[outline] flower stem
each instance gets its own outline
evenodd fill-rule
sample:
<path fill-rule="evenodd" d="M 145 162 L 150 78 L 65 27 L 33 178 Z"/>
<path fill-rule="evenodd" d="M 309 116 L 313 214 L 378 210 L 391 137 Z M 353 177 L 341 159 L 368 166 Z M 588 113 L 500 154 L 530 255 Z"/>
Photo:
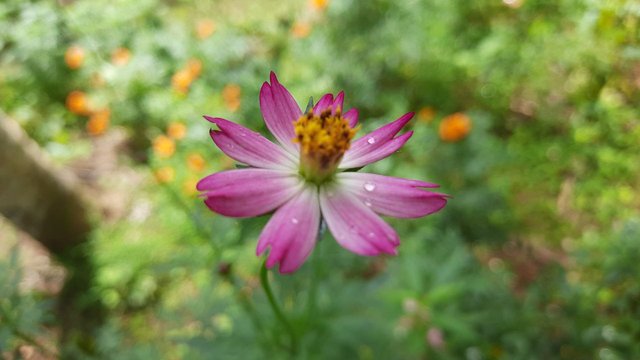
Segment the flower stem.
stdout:
<path fill-rule="evenodd" d="M 290 336 L 290 346 L 289 350 L 293 356 L 297 353 L 298 342 L 297 335 L 295 331 L 277 303 L 273 293 L 270 286 L 268 276 L 268 270 L 266 266 L 266 260 L 261 269 L 260 274 L 260 278 L 261 284 L 267 296 L 270 305 L 272 310 L 276 317 L 283 325 Z"/>

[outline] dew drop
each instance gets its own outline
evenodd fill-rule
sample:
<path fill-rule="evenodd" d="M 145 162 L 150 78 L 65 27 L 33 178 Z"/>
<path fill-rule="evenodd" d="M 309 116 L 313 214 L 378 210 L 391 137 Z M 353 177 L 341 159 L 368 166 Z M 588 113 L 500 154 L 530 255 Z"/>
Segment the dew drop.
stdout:
<path fill-rule="evenodd" d="M 371 207 L 372 205 L 373 204 L 369 201 L 364 201 L 364 203 L 367 207 Z"/>
<path fill-rule="evenodd" d="M 370 182 L 365 182 L 363 186 L 366 191 L 373 192 L 371 191 L 375 190 L 376 186 L 375 184 Z"/>
<path fill-rule="evenodd" d="M 377 140 L 373 137 L 369 137 L 367 140 L 367 143 L 370 144 L 374 144 L 376 141 Z"/>
<path fill-rule="evenodd" d="M 296 218 L 292 218 L 291 221 L 293 224 L 298 224 L 299 222 L 300 221 Z"/>
<path fill-rule="evenodd" d="M 373 232 L 369 232 L 368 235 L 369 238 L 373 238 L 375 237 L 375 233 Z"/>

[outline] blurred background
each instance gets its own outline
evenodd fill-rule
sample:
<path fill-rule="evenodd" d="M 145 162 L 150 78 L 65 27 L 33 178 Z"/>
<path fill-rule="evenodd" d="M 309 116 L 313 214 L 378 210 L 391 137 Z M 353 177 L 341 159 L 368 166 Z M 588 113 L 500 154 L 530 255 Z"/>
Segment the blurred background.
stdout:
<path fill-rule="evenodd" d="M 0 4 L 0 214 L 0 357 L 6 359 L 259 359 L 264 358 L 361 359 L 628 359 L 640 357 L 640 172 L 640 4 L 633 0 L 328 0 L 234 1 L 138 0 L 3 0 Z M 411 110 L 418 113 L 409 126 L 416 134 L 398 154 L 368 167 L 368 171 L 436 182 L 453 197 L 443 212 L 417 220 L 388 219 L 403 239 L 399 257 L 361 258 L 344 250 L 327 234 L 303 268 L 291 276 L 272 275 L 272 287 L 297 336 L 299 348 L 295 354 L 287 343 L 289 334 L 270 310 L 258 278 L 261 260 L 255 256 L 256 238 L 269 216 L 235 221 L 211 213 L 196 196 L 195 183 L 205 175 L 236 166 L 210 140 L 204 114 L 224 117 L 265 133 L 257 93 L 272 69 L 301 105 L 328 92 L 346 91 L 346 106 L 360 109 L 361 135 Z"/>

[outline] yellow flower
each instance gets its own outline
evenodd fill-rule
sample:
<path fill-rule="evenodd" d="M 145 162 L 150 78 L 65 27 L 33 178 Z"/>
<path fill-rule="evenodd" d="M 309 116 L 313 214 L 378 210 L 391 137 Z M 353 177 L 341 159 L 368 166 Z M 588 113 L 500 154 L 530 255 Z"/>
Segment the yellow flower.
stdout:
<path fill-rule="evenodd" d="M 126 65 L 129 61 L 131 56 L 131 53 L 129 49 L 122 47 L 118 47 L 120 48 L 115 49 L 112 54 L 112 63 L 117 66 L 122 66 Z"/>
<path fill-rule="evenodd" d="M 93 136 L 97 136 L 102 134 L 108 129 L 110 121 L 110 109 L 106 108 L 93 113 L 90 117 L 86 125 L 87 132 Z"/>
<path fill-rule="evenodd" d="M 164 135 L 158 135 L 153 141 L 153 149 L 156 155 L 161 158 L 166 158 L 170 157 L 174 154 L 175 150 L 175 145 L 174 141 L 170 138 Z"/>
<path fill-rule="evenodd" d="M 310 34 L 311 30 L 311 26 L 310 24 L 306 22 L 296 21 L 293 26 L 291 30 L 292 34 L 295 38 L 304 38 L 308 36 Z"/>
<path fill-rule="evenodd" d="M 187 128 L 185 124 L 181 122 L 171 122 L 167 128 L 167 135 L 171 138 L 178 140 L 182 139 L 186 136 L 187 130 Z"/>
<path fill-rule="evenodd" d="M 192 153 L 188 155 L 187 160 L 187 164 L 189 168 L 190 169 L 195 172 L 199 172 L 203 170 L 205 166 L 205 161 L 203 157 L 198 153 Z"/>
<path fill-rule="evenodd" d="M 202 40 L 207 38 L 212 35 L 215 31 L 216 29 L 216 25 L 214 21 L 210 19 L 200 19 L 196 24 L 196 34 L 198 38 Z"/>
<path fill-rule="evenodd" d="M 224 103 L 228 110 L 234 112 L 238 110 L 241 104 L 241 99 L 240 101 L 241 93 L 241 88 L 236 84 L 227 84 L 222 91 L 222 95 Z"/>
<path fill-rule="evenodd" d="M 83 91 L 73 90 L 66 98 L 66 102 L 65 102 L 67 109 L 76 114 L 81 115 L 86 115 L 90 113 L 87 96 Z"/>
<path fill-rule="evenodd" d="M 180 93 L 185 94 L 188 90 L 193 80 L 192 72 L 188 69 L 181 69 L 173 75 L 172 80 L 172 85 L 175 90 Z"/>
<path fill-rule="evenodd" d="M 316 10 L 320 11 L 324 10 L 328 6 L 329 0 L 310 0 L 309 3 L 312 8 Z"/>
<path fill-rule="evenodd" d="M 451 142 L 455 142 L 460 140 L 467 136 L 470 131 L 472 126 L 470 118 L 466 115 L 462 113 L 454 113 L 444 118 L 441 123 L 439 127 L 439 134 L 440 138 L 444 141 Z"/>
<path fill-rule="evenodd" d="M 419 110 L 418 115 L 418 119 L 423 122 L 428 123 L 432 121 L 435 116 L 436 112 L 432 107 L 424 107 Z"/>
<path fill-rule="evenodd" d="M 70 69 L 77 69 L 82 66 L 84 62 L 85 54 L 84 49 L 79 46 L 75 45 L 68 48 L 65 53 L 65 62 Z"/>
<path fill-rule="evenodd" d="M 158 169 L 154 172 L 154 175 L 157 181 L 162 184 L 172 182 L 175 176 L 175 171 L 172 167 L 168 166 L 165 166 Z"/>

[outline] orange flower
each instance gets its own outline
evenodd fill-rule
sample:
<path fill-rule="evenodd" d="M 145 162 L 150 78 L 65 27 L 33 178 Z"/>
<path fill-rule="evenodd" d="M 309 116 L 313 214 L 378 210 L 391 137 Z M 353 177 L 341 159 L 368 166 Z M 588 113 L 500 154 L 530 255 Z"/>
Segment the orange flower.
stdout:
<path fill-rule="evenodd" d="M 454 113 L 444 118 L 440 124 L 439 129 L 439 134 L 440 138 L 444 141 L 451 142 L 455 142 L 460 140 L 467 136 L 470 131 L 472 126 L 470 118 L 466 115 L 462 113 Z"/>
<path fill-rule="evenodd" d="M 202 62 L 195 58 L 191 58 L 187 63 L 186 67 L 189 71 L 191 75 L 194 79 L 198 77 L 201 73 L 202 69 Z"/>
<path fill-rule="evenodd" d="M 108 129 L 110 121 L 110 109 L 106 108 L 96 112 L 92 114 L 87 123 L 86 128 L 88 133 L 93 136 L 97 136 L 102 134 Z"/>
<path fill-rule="evenodd" d="M 188 90 L 193 80 L 192 72 L 188 69 L 181 69 L 173 75 L 172 80 L 172 85 L 174 89 L 180 93 L 185 94 Z"/>
<path fill-rule="evenodd" d="M 216 25 L 214 21 L 210 19 L 200 19 L 196 24 L 196 34 L 198 38 L 202 40 L 207 38 L 212 35 L 215 31 L 216 29 Z"/>
<path fill-rule="evenodd" d="M 419 120 L 424 122 L 429 123 L 433 120 L 434 117 L 436 112 L 435 111 L 432 107 L 424 107 L 419 110 L 418 114 L 418 118 Z"/>
<path fill-rule="evenodd" d="M 224 103 L 228 110 L 234 112 L 238 110 L 240 106 L 241 102 L 240 98 L 241 96 L 241 88 L 236 84 L 226 84 L 222 91 L 222 95 Z"/>
<path fill-rule="evenodd" d="M 189 168 L 190 169 L 195 172 L 199 172 L 203 170 L 205 166 L 205 161 L 203 157 L 199 154 L 197 153 L 192 153 L 188 155 L 187 160 L 187 164 Z"/>
<path fill-rule="evenodd" d="M 70 69 L 76 69 L 80 68 L 83 64 L 85 56 L 84 49 L 75 45 L 68 48 L 65 53 L 65 62 Z"/>
<path fill-rule="evenodd" d="M 158 135 L 153 141 L 153 149 L 157 156 L 161 158 L 166 158 L 170 157 L 174 154 L 175 150 L 175 145 L 174 141 L 170 138 L 164 135 Z"/>
<path fill-rule="evenodd" d="M 187 128 L 185 124 L 181 122 L 171 122 L 167 128 L 167 135 L 171 138 L 178 140 L 182 139 L 186 136 L 187 130 Z"/>
<path fill-rule="evenodd" d="M 157 181 L 162 184 L 171 182 L 174 179 L 175 175 L 175 171 L 172 167 L 168 166 L 165 166 L 155 170 L 154 175 Z"/>
<path fill-rule="evenodd" d="M 112 63 L 117 66 L 122 66 L 126 65 L 129 61 L 131 57 L 131 53 L 130 50 L 124 47 L 119 47 L 112 52 Z"/>
<path fill-rule="evenodd" d="M 321 11 L 325 9 L 328 6 L 329 0 L 310 0 L 309 3 L 312 8 L 316 10 Z"/>
<path fill-rule="evenodd" d="M 188 196 L 193 196 L 197 194 L 197 191 L 196 186 L 198 182 L 198 179 L 193 178 L 189 178 L 184 181 L 182 185 L 183 192 Z"/>
<path fill-rule="evenodd" d="M 304 38 L 308 36 L 310 34 L 311 30 L 311 26 L 309 23 L 305 22 L 296 21 L 293 26 L 291 30 L 292 34 L 295 38 Z"/>
<path fill-rule="evenodd" d="M 73 90 L 66 98 L 66 107 L 72 112 L 79 115 L 86 115 L 90 113 L 88 104 L 88 100 L 85 93 L 81 91 Z"/>

